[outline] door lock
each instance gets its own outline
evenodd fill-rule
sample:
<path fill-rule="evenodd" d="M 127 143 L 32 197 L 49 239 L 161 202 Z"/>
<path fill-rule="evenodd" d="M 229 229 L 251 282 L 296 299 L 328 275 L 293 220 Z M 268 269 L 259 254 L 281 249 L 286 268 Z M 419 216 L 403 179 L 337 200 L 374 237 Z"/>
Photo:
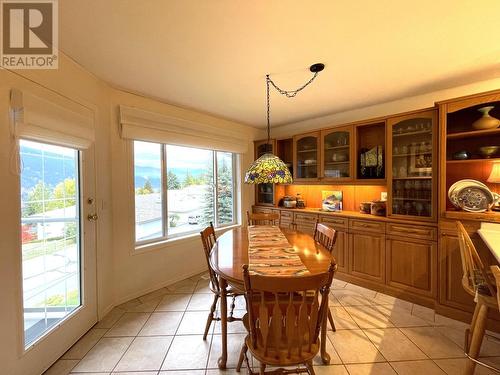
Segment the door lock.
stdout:
<path fill-rule="evenodd" d="M 88 220 L 91 221 L 96 221 L 98 219 L 98 215 L 96 214 L 89 214 L 87 217 Z"/>

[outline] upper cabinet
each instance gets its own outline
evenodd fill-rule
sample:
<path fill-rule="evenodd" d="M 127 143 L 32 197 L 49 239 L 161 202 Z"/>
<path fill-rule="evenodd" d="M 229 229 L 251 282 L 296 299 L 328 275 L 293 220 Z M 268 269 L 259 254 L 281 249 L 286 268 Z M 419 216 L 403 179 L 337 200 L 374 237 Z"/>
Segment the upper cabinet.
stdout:
<path fill-rule="evenodd" d="M 256 204 L 261 205 L 265 205 L 274 206 L 275 202 L 274 185 L 272 184 L 256 184 L 255 194 L 256 194 L 255 200 Z M 276 144 L 275 140 L 271 140 L 268 144 L 267 140 L 262 141 L 256 141 L 254 144 L 255 150 L 255 159 L 257 159 L 264 154 L 269 152 L 274 153 L 276 152 Z"/>
<path fill-rule="evenodd" d="M 387 141 L 388 169 L 387 167 L 389 197 L 388 216 L 409 217 L 414 220 L 427 220 L 432 221 L 436 220 L 436 198 L 437 182 L 436 178 L 437 164 L 437 115 L 435 110 L 429 110 L 391 118 L 387 119 Z"/>
<path fill-rule="evenodd" d="M 293 137 L 293 146 L 294 160 L 293 164 L 294 168 L 294 181 L 313 181 L 318 179 L 320 175 L 320 132 L 313 132 L 310 133 L 299 135 Z"/>
<path fill-rule="evenodd" d="M 500 95 L 500 91 L 496 91 L 449 100 L 438 103 L 441 128 L 441 151 L 440 210 L 443 216 L 452 219 L 490 221 L 500 222 L 500 213 L 492 211 L 484 212 L 467 212 L 456 208 L 450 201 L 448 197 L 448 190 L 456 182 L 464 179 L 475 180 L 486 185 L 488 189 L 496 193 L 500 193 L 500 184 L 488 180 L 495 164 L 500 162 Z M 475 195 L 465 192 L 463 196 L 469 198 L 468 203 L 472 206 L 482 207 L 484 202 L 488 202 L 480 192 Z"/>
<path fill-rule="evenodd" d="M 369 123 L 362 123 L 354 125 L 356 144 L 356 149 L 355 153 L 356 159 L 356 180 L 370 183 L 385 183 L 386 157 L 385 158 L 386 149 L 385 145 L 386 139 L 386 128 L 385 119 L 379 122 Z"/>
<path fill-rule="evenodd" d="M 351 180 L 353 175 L 352 160 L 352 144 L 353 140 L 352 131 L 352 126 L 345 126 L 321 131 L 320 136 L 321 162 L 320 175 L 323 180 L 330 181 L 340 181 Z"/>

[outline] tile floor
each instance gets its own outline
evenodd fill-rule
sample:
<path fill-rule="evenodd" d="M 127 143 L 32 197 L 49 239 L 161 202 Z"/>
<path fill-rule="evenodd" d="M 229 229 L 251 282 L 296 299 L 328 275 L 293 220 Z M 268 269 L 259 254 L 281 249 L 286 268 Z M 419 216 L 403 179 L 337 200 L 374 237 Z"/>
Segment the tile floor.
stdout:
<path fill-rule="evenodd" d="M 91 375 L 194 375 L 237 374 L 234 370 L 245 331 L 240 323 L 229 323 L 228 350 L 228 371 L 218 371 L 217 366 L 221 343 L 220 324 L 214 324 L 206 341 L 201 340 L 207 315 L 212 299 L 206 275 L 198 275 L 130 301 L 115 308 L 83 337 L 57 362 L 44 375 L 86 374 Z M 466 361 L 462 352 L 465 324 L 435 314 L 433 310 L 334 279 L 330 302 L 337 328 L 336 332 L 329 331 L 327 347 L 332 359 L 330 366 L 323 366 L 317 357 L 315 369 L 318 375 L 366 375 L 461 374 Z M 481 354 L 486 362 L 500 367 L 500 341 L 485 337 Z M 237 301 L 237 315 L 243 315 L 244 301 Z M 477 368 L 476 374 L 490 374 L 483 368 Z"/>

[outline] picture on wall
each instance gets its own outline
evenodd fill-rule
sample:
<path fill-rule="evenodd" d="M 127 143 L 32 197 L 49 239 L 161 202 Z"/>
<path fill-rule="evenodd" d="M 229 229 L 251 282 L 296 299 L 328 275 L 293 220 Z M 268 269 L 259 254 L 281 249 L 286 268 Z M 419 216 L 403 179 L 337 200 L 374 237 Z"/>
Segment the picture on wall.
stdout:
<path fill-rule="evenodd" d="M 322 191 L 322 210 L 325 211 L 341 211 L 342 209 L 343 192 L 341 191 Z"/>

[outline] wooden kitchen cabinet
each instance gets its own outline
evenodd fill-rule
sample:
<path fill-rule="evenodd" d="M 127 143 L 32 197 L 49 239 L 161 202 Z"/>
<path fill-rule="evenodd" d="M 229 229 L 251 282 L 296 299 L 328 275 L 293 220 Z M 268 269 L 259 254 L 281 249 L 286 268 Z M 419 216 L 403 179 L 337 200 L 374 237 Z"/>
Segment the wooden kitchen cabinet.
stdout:
<path fill-rule="evenodd" d="M 352 180 L 353 172 L 352 164 L 353 156 L 352 144 L 353 138 L 353 126 L 344 126 L 331 129 L 323 130 L 321 132 L 321 140 L 320 144 L 321 154 L 321 164 L 320 177 L 326 181 L 347 181 Z"/>
<path fill-rule="evenodd" d="M 293 143 L 294 159 L 293 163 L 294 171 L 294 181 L 317 181 L 320 176 L 320 132 L 312 132 L 306 134 L 298 135 L 293 137 Z"/>
<path fill-rule="evenodd" d="M 351 275 L 379 283 L 385 283 L 385 234 L 378 234 L 375 232 L 371 233 L 367 231 L 358 231 L 354 230 L 349 235 L 349 245 L 348 262 L 349 266 L 348 271 Z"/>
<path fill-rule="evenodd" d="M 294 229 L 311 235 L 315 234 L 314 233 L 315 225 L 318 219 L 318 215 L 314 214 L 305 213 L 299 212 L 294 212 Z"/>
<path fill-rule="evenodd" d="M 319 222 L 324 224 L 336 230 L 337 236 L 336 242 L 334 247 L 332 253 L 337 263 L 338 271 L 346 273 L 348 272 L 348 261 L 349 239 L 347 230 L 348 226 L 348 218 L 325 216 L 327 215 L 319 215 Z"/>
<path fill-rule="evenodd" d="M 437 294 L 437 243 L 432 241 L 427 241 L 405 237 L 388 236 L 386 243 L 386 251 L 387 259 L 386 263 L 387 271 L 387 284 L 401 290 L 426 296 L 431 298 L 435 298 Z"/>

